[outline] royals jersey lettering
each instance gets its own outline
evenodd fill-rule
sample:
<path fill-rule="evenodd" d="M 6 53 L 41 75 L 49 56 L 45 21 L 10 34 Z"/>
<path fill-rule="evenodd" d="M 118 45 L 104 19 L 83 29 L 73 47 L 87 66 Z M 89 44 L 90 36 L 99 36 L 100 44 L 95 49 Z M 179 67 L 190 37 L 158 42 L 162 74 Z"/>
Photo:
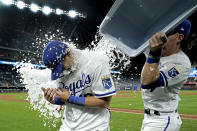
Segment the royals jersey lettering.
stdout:
<path fill-rule="evenodd" d="M 92 82 L 90 81 L 92 81 L 89 74 L 87 76 L 86 74 L 82 72 L 81 77 L 82 78 L 78 80 L 68 84 L 69 85 L 65 85 L 64 82 L 60 82 L 60 87 L 64 88 L 65 89 L 70 91 L 71 95 L 75 96 L 76 93 L 83 92 L 81 91 L 91 86 L 88 85 Z"/>

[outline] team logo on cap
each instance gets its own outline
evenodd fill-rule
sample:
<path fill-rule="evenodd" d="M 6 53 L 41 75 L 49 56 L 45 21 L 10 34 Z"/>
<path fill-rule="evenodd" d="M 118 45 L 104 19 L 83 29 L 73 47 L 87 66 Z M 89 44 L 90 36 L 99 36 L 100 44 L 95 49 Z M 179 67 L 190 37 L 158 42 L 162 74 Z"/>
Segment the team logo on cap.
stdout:
<path fill-rule="evenodd" d="M 102 78 L 102 84 L 105 89 L 110 89 L 112 87 L 112 83 L 110 77 L 111 76 L 106 76 Z"/>
<path fill-rule="evenodd" d="M 175 66 L 168 71 L 168 75 L 173 78 L 179 74 L 180 74 L 180 69 Z"/>
<path fill-rule="evenodd" d="M 183 27 L 179 30 L 184 31 L 184 28 Z"/>

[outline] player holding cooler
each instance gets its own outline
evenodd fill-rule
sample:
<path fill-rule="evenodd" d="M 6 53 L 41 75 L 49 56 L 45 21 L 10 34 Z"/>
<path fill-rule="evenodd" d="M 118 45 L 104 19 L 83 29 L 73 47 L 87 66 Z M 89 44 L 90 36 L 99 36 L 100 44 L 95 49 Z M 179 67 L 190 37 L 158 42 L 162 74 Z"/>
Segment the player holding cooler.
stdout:
<path fill-rule="evenodd" d="M 43 55 L 43 62 L 48 68 L 52 69 L 51 79 L 59 81 L 60 87 L 57 91 L 56 89 L 42 88 L 46 99 L 52 104 L 65 105 L 66 108 L 64 114 L 62 121 L 62 126 L 60 127 L 60 131 L 109 131 L 110 113 L 108 109 L 112 96 L 112 95 L 116 94 L 115 88 L 110 74 L 110 70 L 108 62 L 107 57 L 100 54 L 94 53 L 85 53 L 79 50 L 69 47 L 63 43 L 58 41 L 52 41 L 45 47 Z"/>
<path fill-rule="evenodd" d="M 150 51 L 145 64 L 142 71 L 141 75 L 142 91 L 142 96 L 144 104 L 144 112 L 145 110 L 144 118 L 141 129 L 141 131 L 177 131 L 180 129 L 182 122 L 177 110 L 180 99 L 178 95 L 179 91 L 184 83 L 188 77 L 191 68 L 191 64 L 189 59 L 182 50 L 184 46 L 181 44 L 186 44 L 185 40 L 189 34 L 190 30 L 191 24 L 189 20 L 185 20 L 180 24 L 176 28 L 166 36 L 163 32 L 159 32 L 152 36 L 149 41 L 149 47 Z M 166 38 L 166 42 L 160 38 Z"/>

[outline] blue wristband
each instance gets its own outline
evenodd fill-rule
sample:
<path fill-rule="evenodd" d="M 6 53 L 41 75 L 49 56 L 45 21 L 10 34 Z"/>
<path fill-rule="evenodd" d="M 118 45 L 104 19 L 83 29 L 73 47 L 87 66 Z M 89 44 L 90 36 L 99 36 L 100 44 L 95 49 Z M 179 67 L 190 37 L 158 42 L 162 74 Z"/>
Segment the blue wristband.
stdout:
<path fill-rule="evenodd" d="M 147 59 L 146 62 L 150 64 L 154 63 L 158 63 L 160 60 L 161 54 L 161 50 L 157 51 L 154 51 L 156 52 L 150 51 Z"/>
<path fill-rule="evenodd" d="M 59 99 L 61 98 L 56 97 L 55 102 L 54 104 L 59 105 L 64 105 L 66 103 L 64 102 L 63 102 Z"/>
<path fill-rule="evenodd" d="M 149 56 L 146 61 L 147 63 L 151 64 L 155 63 L 159 63 L 160 59 L 149 58 Z"/>
<path fill-rule="evenodd" d="M 68 100 L 69 103 L 75 104 L 83 106 L 85 106 L 85 97 L 71 96 L 70 96 Z"/>

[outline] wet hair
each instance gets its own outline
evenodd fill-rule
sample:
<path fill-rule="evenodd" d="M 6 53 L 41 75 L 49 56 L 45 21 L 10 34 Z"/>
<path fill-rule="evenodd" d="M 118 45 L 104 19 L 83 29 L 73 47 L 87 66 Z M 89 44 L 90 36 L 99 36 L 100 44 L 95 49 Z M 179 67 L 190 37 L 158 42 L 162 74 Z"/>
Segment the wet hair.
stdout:
<path fill-rule="evenodd" d="M 191 34 L 193 35 L 191 35 L 188 37 L 183 39 L 180 44 L 181 50 L 182 50 L 186 53 L 190 51 L 194 45 L 195 46 L 197 43 L 197 35 Z"/>
<path fill-rule="evenodd" d="M 187 38 L 183 38 L 181 42 L 180 43 L 180 47 L 183 52 L 184 50 L 184 52 L 189 50 L 188 46 L 188 42 Z"/>

